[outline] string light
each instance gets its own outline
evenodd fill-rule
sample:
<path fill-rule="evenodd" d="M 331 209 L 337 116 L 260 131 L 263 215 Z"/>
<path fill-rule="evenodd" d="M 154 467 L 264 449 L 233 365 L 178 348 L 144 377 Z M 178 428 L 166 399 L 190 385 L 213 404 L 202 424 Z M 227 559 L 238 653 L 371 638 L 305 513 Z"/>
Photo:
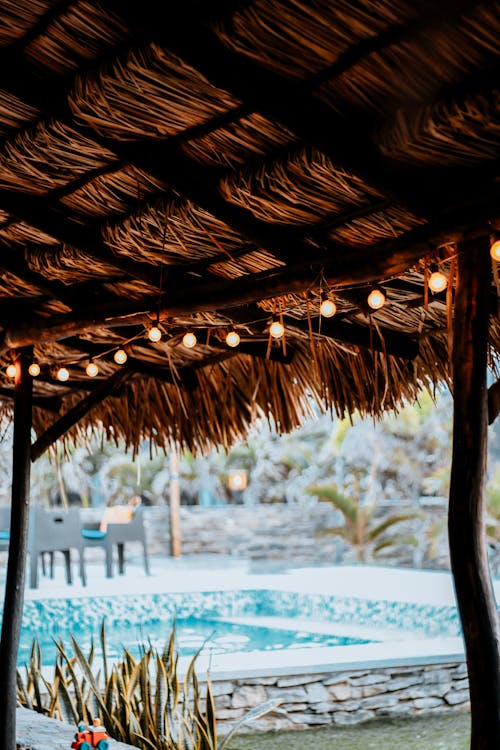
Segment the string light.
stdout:
<path fill-rule="evenodd" d="M 333 316 L 336 312 L 336 305 L 332 298 L 328 294 L 322 295 L 322 300 L 320 306 L 320 312 L 322 316 L 328 318 Z"/>
<path fill-rule="evenodd" d="M 162 334 L 160 330 L 157 326 L 153 326 L 149 329 L 148 334 L 148 336 L 149 340 L 155 343 L 161 340 Z"/>
<path fill-rule="evenodd" d="M 498 262 L 500 261 L 500 239 L 496 237 L 492 239 L 490 248 L 490 252 L 492 259 Z"/>
<path fill-rule="evenodd" d="M 30 364 L 29 369 L 28 367 L 29 374 L 33 377 L 37 377 L 40 373 L 40 368 L 39 364 L 34 362 L 35 363 Z"/>
<path fill-rule="evenodd" d="M 69 378 L 69 371 L 64 367 L 60 367 L 56 374 L 57 379 L 63 382 L 68 380 Z"/>
<path fill-rule="evenodd" d="M 240 342 L 240 337 L 238 333 L 233 330 L 229 332 L 228 333 L 225 340 L 226 340 L 226 344 L 231 347 L 237 347 Z"/>
<path fill-rule="evenodd" d="M 89 362 L 86 368 L 86 372 L 89 377 L 94 377 L 98 374 L 99 370 L 98 366 L 95 362 L 91 361 L 92 362 Z"/>
<path fill-rule="evenodd" d="M 378 287 L 373 288 L 368 296 L 367 301 L 370 307 L 375 310 L 379 309 L 383 307 L 386 301 L 386 297 L 383 291 Z"/>
<path fill-rule="evenodd" d="M 197 341 L 197 339 L 194 333 L 190 332 L 187 332 L 183 337 L 182 341 L 184 345 L 188 348 L 192 348 L 196 345 Z"/>
<path fill-rule="evenodd" d="M 436 268 L 432 272 L 429 278 L 428 285 L 433 293 L 444 291 L 443 290 L 447 287 L 448 281 L 445 275 L 440 271 Z"/>
<path fill-rule="evenodd" d="M 269 332 L 272 337 L 277 339 L 282 337 L 284 333 L 284 327 L 282 323 L 278 320 L 273 320 L 270 325 Z"/>
<path fill-rule="evenodd" d="M 8 377 L 13 378 L 16 376 L 16 365 L 14 364 L 10 364 L 6 369 L 6 373 Z"/>
<path fill-rule="evenodd" d="M 118 349 L 114 354 L 114 361 L 118 364 L 124 364 L 127 360 L 128 356 L 124 349 Z"/>

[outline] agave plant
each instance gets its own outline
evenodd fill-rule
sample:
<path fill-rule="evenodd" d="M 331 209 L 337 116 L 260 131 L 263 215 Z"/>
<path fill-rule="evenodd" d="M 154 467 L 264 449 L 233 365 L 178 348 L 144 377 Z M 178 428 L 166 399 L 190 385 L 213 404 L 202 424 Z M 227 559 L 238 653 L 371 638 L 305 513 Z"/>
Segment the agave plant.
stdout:
<path fill-rule="evenodd" d="M 99 718 L 113 739 L 147 750 L 224 750 L 231 737 L 243 724 L 274 709 L 282 701 L 272 700 L 254 708 L 232 725 L 219 743 L 217 733 L 217 724 L 210 680 L 207 674 L 205 696 L 201 694 L 195 666 L 199 650 L 190 661 L 182 683 L 178 673 L 178 654 L 175 643 L 175 622 L 165 649 L 160 653 L 151 644 L 141 644 L 139 660 L 124 648 L 122 658 L 110 665 L 107 653 L 105 623 L 103 619 L 100 630 L 101 662 L 97 671 L 94 664 L 97 660 L 93 640 L 88 656 L 84 655 L 75 638 L 71 637 L 72 653 L 67 650 L 62 641 L 56 641 L 58 651 L 52 680 L 45 678 L 40 647 L 35 638 L 32 645 L 29 662 L 25 666 L 25 679 L 17 670 L 18 703 L 37 712 L 75 724 L 92 722 L 94 718 Z"/>
<path fill-rule="evenodd" d="M 418 546 L 418 539 L 412 534 L 407 534 L 398 533 L 392 528 L 397 524 L 421 517 L 421 513 L 414 511 L 393 514 L 389 515 L 382 520 L 375 520 L 374 516 L 377 508 L 376 503 L 363 503 L 358 495 L 350 497 L 338 491 L 336 483 L 321 485 L 311 485 L 305 489 L 307 493 L 316 497 L 320 500 L 329 502 L 342 514 L 344 523 L 338 526 L 325 528 L 319 533 L 323 535 L 335 535 L 339 537 L 356 551 L 356 555 L 359 562 L 365 562 L 371 557 L 376 555 L 388 547 L 404 544 L 414 546 Z"/>

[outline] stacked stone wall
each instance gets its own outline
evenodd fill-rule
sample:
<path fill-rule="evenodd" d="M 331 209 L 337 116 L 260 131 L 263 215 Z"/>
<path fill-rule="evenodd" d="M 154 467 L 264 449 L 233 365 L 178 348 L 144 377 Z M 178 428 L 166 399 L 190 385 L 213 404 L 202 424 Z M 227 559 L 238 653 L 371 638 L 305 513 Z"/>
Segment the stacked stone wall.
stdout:
<path fill-rule="evenodd" d="M 282 701 L 277 709 L 253 721 L 246 727 L 246 731 L 261 731 L 301 729 L 324 726 L 354 724 L 382 717 L 414 716 L 423 714 L 470 710 L 467 671 L 464 663 L 386 667 L 345 671 L 325 674 L 304 674 L 215 681 L 211 682 L 219 728 L 221 732 L 256 706 L 274 698 Z"/>
<path fill-rule="evenodd" d="M 305 564 L 329 564 L 356 562 L 355 551 L 349 548 L 339 537 L 329 536 L 322 533 L 325 529 L 339 524 L 339 515 L 328 503 L 307 506 L 280 504 L 248 506 L 229 505 L 215 507 L 181 506 L 180 513 L 181 550 L 183 555 L 210 554 L 230 555 L 251 560 L 284 561 Z M 387 549 L 380 560 L 396 566 L 449 569 L 447 550 L 442 550 L 431 560 L 425 559 L 424 522 L 417 519 L 412 530 L 417 536 L 422 536 L 422 544 L 417 548 L 407 545 Z M 170 526 L 168 506 L 153 506 L 145 509 L 148 544 L 152 555 L 168 555 Z M 440 505 L 426 510 L 425 524 L 447 512 Z M 381 511 L 393 513 L 401 508 L 391 508 Z M 95 515 L 96 509 L 84 513 Z"/>

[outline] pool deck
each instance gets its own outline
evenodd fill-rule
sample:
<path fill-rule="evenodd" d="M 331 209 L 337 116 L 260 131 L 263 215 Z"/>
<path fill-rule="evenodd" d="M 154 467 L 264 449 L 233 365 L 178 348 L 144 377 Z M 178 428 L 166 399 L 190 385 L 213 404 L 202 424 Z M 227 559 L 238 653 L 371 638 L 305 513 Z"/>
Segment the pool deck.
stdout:
<path fill-rule="evenodd" d="M 56 562 L 54 580 L 40 574 L 38 589 L 30 589 L 26 584 L 25 599 L 69 597 L 106 596 L 125 594 L 158 593 L 219 590 L 272 588 L 282 590 L 438 605 L 455 605 L 455 598 L 452 578 L 449 572 L 419 570 L 365 565 L 301 566 L 271 561 L 250 561 L 222 555 L 194 555 L 176 558 L 168 557 L 151 559 L 151 575 L 146 575 L 139 559 L 127 563 L 124 575 L 116 575 L 109 579 L 104 576 L 104 562 L 87 563 L 87 586 L 82 586 L 74 565 L 74 582 L 70 586 L 66 583 L 62 564 Z M 500 578 L 494 581 L 495 595 L 500 602 Z M 5 566 L 0 568 L 0 585 L 3 591 L 5 576 Z"/>
<path fill-rule="evenodd" d="M 104 576 L 104 562 L 87 563 L 88 586 L 83 587 L 78 577 L 71 586 L 66 583 L 62 565 L 57 563 L 54 580 L 40 575 L 39 589 L 25 588 L 25 599 L 65 598 L 244 589 L 264 589 L 325 594 L 363 599 L 405 602 L 438 606 L 454 606 L 456 601 L 451 573 L 362 565 L 300 567 L 273 562 L 255 562 L 217 555 L 155 558 L 151 559 L 151 575 L 146 575 L 139 558 L 127 563 L 125 574 L 108 579 Z M 464 661 L 463 639 L 457 637 L 405 638 L 393 636 L 378 643 L 331 648 L 318 647 L 288 651 L 265 652 L 265 658 L 261 659 L 255 653 L 208 655 L 200 654 L 196 662 L 200 670 L 209 670 L 213 680 L 232 677 L 257 677 L 266 674 L 296 674 L 300 672 L 312 673 L 350 669 L 362 664 L 364 668 L 387 665 L 430 664 Z M 500 580 L 494 580 L 495 599 L 500 603 Z M 0 569 L 0 583 L 3 591 L 4 567 Z"/>

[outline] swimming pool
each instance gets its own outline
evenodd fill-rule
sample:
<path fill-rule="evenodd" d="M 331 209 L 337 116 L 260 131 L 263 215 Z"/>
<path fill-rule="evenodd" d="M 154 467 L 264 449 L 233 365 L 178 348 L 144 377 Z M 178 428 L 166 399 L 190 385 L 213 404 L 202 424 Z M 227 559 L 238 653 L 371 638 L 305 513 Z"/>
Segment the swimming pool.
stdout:
<path fill-rule="evenodd" d="M 452 637 L 461 633 L 456 607 L 384 601 L 266 589 L 238 589 L 233 590 L 110 596 L 93 598 L 83 597 L 31 600 L 25 602 L 18 663 L 25 664 L 32 642 L 35 637 L 42 647 L 44 665 L 52 663 L 56 653 L 54 639 L 61 640 L 69 646 L 72 633 L 84 651 L 89 649 L 91 636 L 97 642 L 102 619 L 106 624 L 107 640 L 111 657 L 120 655 L 124 645 L 133 652 L 142 643 L 151 643 L 161 650 L 167 640 L 175 618 L 178 650 L 181 656 L 193 655 L 200 647 L 207 654 L 281 651 L 317 648 L 332 648 L 373 643 L 388 640 L 400 640 L 409 635 L 414 638 Z"/>

